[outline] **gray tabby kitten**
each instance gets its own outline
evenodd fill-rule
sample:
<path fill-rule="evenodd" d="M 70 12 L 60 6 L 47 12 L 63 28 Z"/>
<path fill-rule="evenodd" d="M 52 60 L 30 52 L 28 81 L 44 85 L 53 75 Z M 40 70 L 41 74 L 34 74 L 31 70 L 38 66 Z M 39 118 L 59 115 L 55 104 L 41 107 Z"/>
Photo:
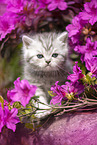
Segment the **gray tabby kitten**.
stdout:
<path fill-rule="evenodd" d="M 28 80 L 31 84 L 36 85 L 38 88 L 36 92 L 36 96 L 39 96 L 39 101 L 40 101 L 46 104 L 49 104 L 50 100 L 50 95 L 49 97 L 48 92 L 50 89 L 51 85 L 54 85 L 56 81 L 59 81 L 60 84 L 63 84 L 66 80 L 69 71 L 70 73 L 71 69 L 71 65 L 70 62 L 68 58 L 68 45 L 67 40 L 68 36 L 67 32 L 59 33 L 58 34 L 54 32 L 46 33 L 47 32 L 43 33 L 36 34 L 32 36 L 26 36 L 24 35 L 22 39 L 23 41 L 23 48 L 24 68 L 24 79 Z M 43 117 L 51 112 L 46 110 L 44 111 L 37 111 L 36 116 L 39 118 Z M 39 103 L 39 108 L 44 109 L 48 109 L 49 107 L 45 105 L 43 105 Z"/>

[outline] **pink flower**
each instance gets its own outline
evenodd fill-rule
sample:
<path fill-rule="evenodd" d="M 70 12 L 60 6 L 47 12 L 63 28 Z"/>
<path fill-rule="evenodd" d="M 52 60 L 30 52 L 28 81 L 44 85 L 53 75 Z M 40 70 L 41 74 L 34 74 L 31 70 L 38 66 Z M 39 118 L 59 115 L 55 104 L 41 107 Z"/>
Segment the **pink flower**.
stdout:
<path fill-rule="evenodd" d="M 71 39 L 72 43 L 77 45 L 82 44 L 81 38 L 81 34 L 83 29 L 83 27 L 85 27 L 88 22 L 89 21 L 83 20 L 81 19 L 79 15 L 77 15 L 77 17 L 76 15 L 72 21 L 72 23 L 67 26 L 66 29 L 68 31 L 68 35 Z"/>
<path fill-rule="evenodd" d="M 56 104 L 62 105 L 61 104 L 62 99 L 64 99 L 65 98 L 66 100 L 65 96 L 66 94 L 64 90 L 61 86 L 58 85 L 58 81 L 57 81 L 54 86 L 51 87 L 51 92 L 52 90 L 55 95 L 56 96 L 52 97 L 52 99 L 50 103 L 55 105 Z"/>
<path fill-rule="evenodd" d="M 14 131 L 12 132 L 15 132 L 16 128 L 16 124 L 21 121 L 19 120 L 20 119 L 16 116 L 18 112 L 18 109 L 14 108 L 10 111 L 6 105 L 4 108 L 4 125 L 8 126 L 6 127 L 8 128 Z"/>
<path fill-rule="evenodd" d="M 29 102 L 32 96 L 33 97 L 35 95 L 36 89 L 37 87 L 33 85 L 30 85 L 28 81 L 26 80 L 21 80 L 20 82 L 20 78 L 16 78 L 18 79 L 14 82 L 15 88 L 13 90 L 9 90 L 8 93 L 8 98 L 10 95 L 10 99 L 13 101 L 18 101 L 25 107 Z"/>
<path fill-rule="evenodd" d="M 62 100 L 71 100 L 75 97 L 79 97 L 80 94 L 84 91 L 84 87 L 81 82 L 78 82 L 78 81 L 74 83 L 70 82 L 66 82 L 65 85 L 61 85 L 61 86 L 58 85 L 58 81 L 57 81 L 54 86 L 51 87 L 51 91 L 54 93 L 51 93 L 55 96 L 53 97 L 52 98 L 50 103 L 55 105 L 56 104 L 62 105 L 61 104 Z"/>
<path fill-rule="evenodd" d="M 46 8 L 47 4 L 51 1 L 49 0 L 38 0 L 39 7 L 42 8 Z"/>
<path fill-rule="evenodd" d="M 10 96 L 12 92 L 12 89 L 10 92 L 10 89 L 7 93 L 7 98 L 8 102 L 12 105 L 14 102 L 11 98 Z"/>
<path fill-rule="evenodd" d="M 63 1 L 65 0 L 50 0 L 50 4 L 48 4 L 48 7 L 49 11 L 55 10 L 57 8 L 61 10 L 66 10 L 67 8 L 67 3 Z"/>
<path fill-rule="evenodd" d="M 6 12 L 6 8 L 7 4 L 6 4 L 5 0 L 0 0 L 0 16 L 1 16 Z"/>
<path fill-rule="evenodd" d="M 89 22 L 92 26 L 96 21 L 97 23 L 97 0 L 91 0 L 91 2 L 86 2 L 84 5 L 84 11 L 79 13 L 81 14 L 80 15 L 83 20 L 89 20 Z"/>
<path fill-rule="evenodd" d="M 4 37 L 5 38 L 6 35 L 10 33 L 11 33 L 11 31 L 15 29 L 15 22 L 12 17 L 11 19 L 9 14 L 8 16 L 6 13 L 2 16 L 0 16 L 0 39 L 1 41 Z"/>
<path fill-rule="evenodd" d="M 79 62 L 75 62 L 75 66 L 73 68 L 73 74 L 71 74 L 66 78 L 69 80 L 74 83 L 78 81 L 80 79 L 84 77 L 83 73 L 82 75 L 82 69 L 81 71 L 80 67 L 78 67 L 77 63 Z"/>
<path fill-rule="evenodd" d="M 85 48 L 84 60 L 89 59 L 93 58 L 92 57 L 97 55 L 97 41 L 93 42 L 91 42 L 90 38 L 87 38 L 86 43 L 87 41 Z"/>
<path fill-rule="evenodd" d="M 80 18 L 78 16 L 74 17 L 74 19 L 72 20 L 72 24 L 69 24 L 66 28 L 66 30 L 70 33 L 68 34 L 69 36 L 70 37 L 77 34 L 82 27 L 80 24 Z"/>
<path fill-rule="evenodd" d="M 18 13 L 23 10 L 24 2 L 23 0 L 8 0 L 8 4 L 7 9 L 9 12 Z"/>
<path fill-rule="evenodd" d="M 92 74 L 93 77 L 94 75 L 97 79 L 97 57 L 93 57 L 92 59 L 87 59 L 85 62 L 85 63 L 87 70 L 89 70 Z"/>
<path fill-rule="evenodd" d="M 2 107 L 0 105 L 0 133 L 4 125 L 4 113 Z"/>
<path fill-rule="evenodd" d="M 90 38 L 87 38 L 86 43 L 86 45 L 81 45 L 83 46 L 80 45 L 76 46 L 74 50 L 81 54 L 81 58 L 82 62 L 88 59 L 92 59 L 92 57 L 97 55 L 97 41 L 92 42 Z"/>
<path fill-rule="evenodd" d="M 78 82 L 78 81 L 74 83 L 70 82 L 66 82 L 64 83 L 66 84 L 61 86 L 63 87 L 65 92 L 68 94 L 74 95 L 76 97 L 80 97 L 77 95 L 79 95 L 84 91 L 84 87 L 81 82 Z"/>
<path fill-rule="evenodd" d="M 50 1 L 51 0 L 38 0 L 37 5 L 36 3 L 37 6 L 36 7 L 35 14 L 39 13 L 39 11 L 45 9 Z M 34 3 L 34 5 L 35 5 L 35 4 Z"/>

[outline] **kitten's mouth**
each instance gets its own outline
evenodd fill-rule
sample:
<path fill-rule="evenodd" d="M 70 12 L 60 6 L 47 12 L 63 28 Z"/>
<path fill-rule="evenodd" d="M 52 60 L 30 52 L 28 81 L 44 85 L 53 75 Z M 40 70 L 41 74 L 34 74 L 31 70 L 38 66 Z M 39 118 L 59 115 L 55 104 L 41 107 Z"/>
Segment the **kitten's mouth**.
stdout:
<path fill-rule="evenodd" d="M 50 65 L 46 65 L 46 68 L 50 68 L 51 66 Z"/>
<path fill-rule="evenodd" d="M 49 64 L 45 66 L 46 70 L 49 70 L 51 67 Z"/>

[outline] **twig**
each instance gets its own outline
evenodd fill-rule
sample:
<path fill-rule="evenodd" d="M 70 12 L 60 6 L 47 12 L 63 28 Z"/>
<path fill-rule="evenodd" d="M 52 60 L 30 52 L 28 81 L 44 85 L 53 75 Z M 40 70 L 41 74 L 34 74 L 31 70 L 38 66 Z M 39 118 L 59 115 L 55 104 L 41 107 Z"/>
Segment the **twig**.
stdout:
<path fill-rule="evenodd" d="M 93 87 L 96 93 L 97 93 L 97 91 L 95 87 Z"/>
<path fill-rule="evenodd" d="M 86 98 L 85 100 L 92 102 L 97 102 L 97 100 L 93 99 Z"/>
<path fill-rule="evenodd" d="M 82 106 L 87 104 L 87 102 L 83 102 L 85 103 L 76 104 L 78 105 L 65 106 L 56 107 L 52 106 L 53 109 L 65 109 L 78 107 Z"/>
<path fill-rule="evenodd" d="M 92 94 L 90 95 L 97 99 L 97 97 Z"/>

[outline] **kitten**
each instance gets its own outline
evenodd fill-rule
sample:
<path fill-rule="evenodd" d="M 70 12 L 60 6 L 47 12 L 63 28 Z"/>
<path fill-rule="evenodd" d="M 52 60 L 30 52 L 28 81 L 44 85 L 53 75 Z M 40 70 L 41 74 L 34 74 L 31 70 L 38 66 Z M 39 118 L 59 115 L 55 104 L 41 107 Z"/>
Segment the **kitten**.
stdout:
<path fill-rule="evenodd" d="M 69 71 L 70 73 L 71 69 L 71 65 L 70 62 L 68 58 L 68 44 L 67 42 L 68 36 L 67 32 L 59 33 L 52 32 L 46 33 L 47 32 L 43 33 L 36 34 L 32 36 L 25 36 L 25 34 L 22 38 L 23 42 L 23 48 L 24 68 L 24 75 L 23 73 L 24 79 L 28 80 L 31 83 L 37 86 L 38 88 L 36 92 L 36 96 L 39 96 L 39 101 L 40 101 L 46 104 L 49 104 L 50 100 L 50 95 L 49 97 L 48 92 L 50 89 L 51 85 L 54 85 L 56 81 L 59 81 L 59 84 L 63 84 L 66 80 Z M 47 111 L 37 111 L 37 112 L 36 116 L 39 118 L 43 117 L 51 112 Z M 49 107 L 46 106 L 39 103 L 39 108 L 44 109 L 44 108 L 48 109 Z"/>

